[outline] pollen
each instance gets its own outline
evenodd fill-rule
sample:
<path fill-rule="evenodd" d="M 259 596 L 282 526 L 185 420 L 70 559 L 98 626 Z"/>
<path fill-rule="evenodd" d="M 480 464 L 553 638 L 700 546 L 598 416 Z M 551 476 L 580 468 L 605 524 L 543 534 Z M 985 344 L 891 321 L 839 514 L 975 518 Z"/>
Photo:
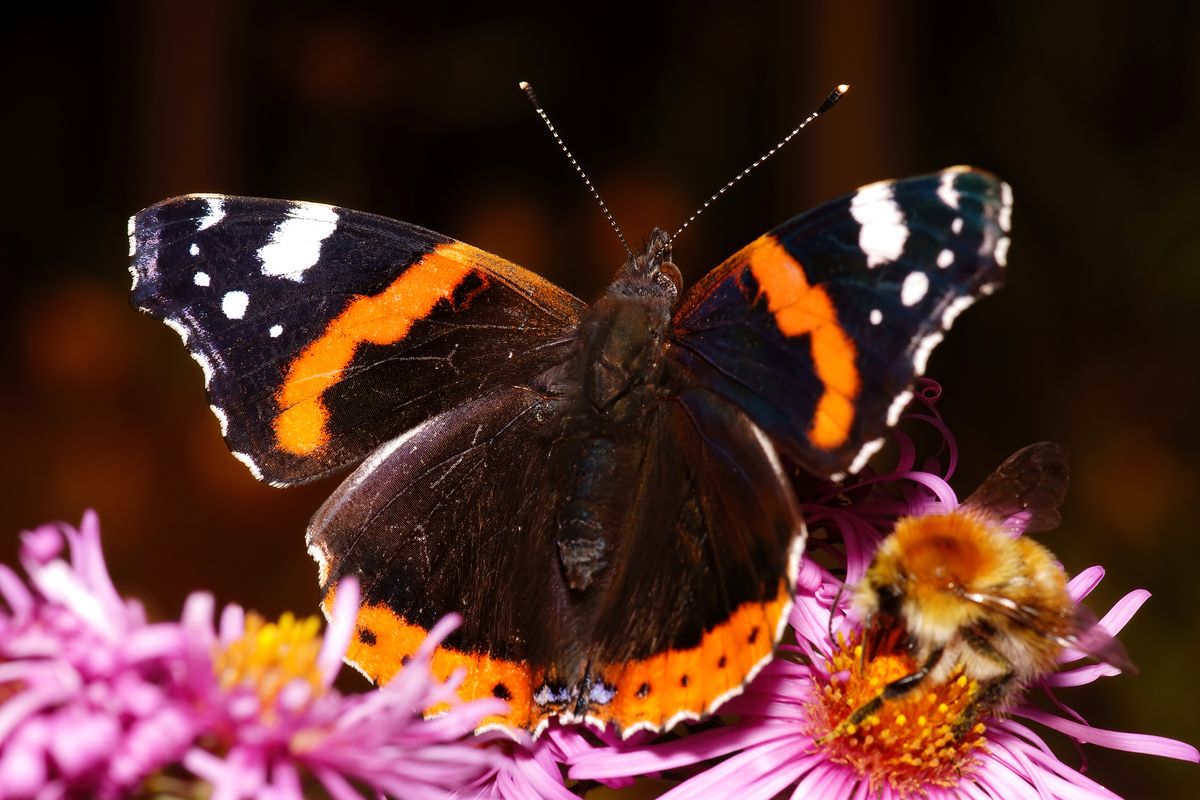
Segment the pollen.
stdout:
<path fill-rule="evenodd" d="M 258 696 L 262 709 L 274 707 L 282 689 L 298 680 L 308 684 L 314 697 L 325 689 L 317 662 L 321 644 L 319 620 L 314 616 L 298 619 L 290 613 L 283 614 L 277 623 L 269 623 L 257 614 L 247 614 L 243 636 L 217 651 L 213 668 L 223 689 L 249 688 Z"/>
<path fill-rule="evenodd" d="M 830 677 L 810 707 L 814 743 L 834 761 L 852 767 L 871 787 L 872 797 L 886 787 L 901 798 L 923 797 L 931 787 L 954 787 L 972 769 L 975 752 L 986 747 L 982 722 L 971 727 L 963 736 L 956 735 L 955 730 L 979 686 L 957 670 L 944 683 L 918 689 L 900 698 L 884 701 L 856 725 L 849 722 L 851 714 L 879 697 L 882 687 L 915 671 L 915 664 L 909 653 L 884 653 L 864 662 L 861 649 L 843 642 L 825 666 Z"/>

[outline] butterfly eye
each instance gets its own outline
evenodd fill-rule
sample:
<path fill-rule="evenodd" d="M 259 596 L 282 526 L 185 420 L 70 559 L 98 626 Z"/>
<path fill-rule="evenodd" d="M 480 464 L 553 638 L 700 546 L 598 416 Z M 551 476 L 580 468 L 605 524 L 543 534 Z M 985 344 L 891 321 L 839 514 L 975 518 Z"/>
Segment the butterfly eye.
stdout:
<path fill-rule="evenodd" d="M 660 265 L 658 275 L 656 279 L 660 285 L 666 287 L 668 280 L 674 287 L 674 292 L 677 296 L 682 290 L 682 276 L 680 270 L 671 262 L 665 262 Z"/>

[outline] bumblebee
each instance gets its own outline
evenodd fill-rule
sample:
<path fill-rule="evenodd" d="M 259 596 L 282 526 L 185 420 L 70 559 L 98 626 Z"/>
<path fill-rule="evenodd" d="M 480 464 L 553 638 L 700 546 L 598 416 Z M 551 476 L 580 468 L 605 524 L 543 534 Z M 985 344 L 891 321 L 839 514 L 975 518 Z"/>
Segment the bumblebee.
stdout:
<path fill-rule="evenodd" d="M 862 580 L 852 590 L 853 613 L 862 621 L 867 642 L 905 641 L 917 669 L 885 686 L 877 696 L 854 711 L 841 725 L 858 725 L 885 703 L 925 686 L 942 684 L 960 668 L 979 688 L 954 726 L 954 734 L 961 739 L 974 725 L 982 713 L 1008 708 L 1026 686 L 1054 670 L 1061 653 L 1070 647 L 1129 672 L 1133 668 L 1121 644 L 1098 625 L 1094 615 L 1069 597 L 1066 572 L 1049 549 L 1019 533 L 1052 529 L 1058 525 L 1069 478 L 1066 450 L 1059 444 L 1044 442 L 1028 446 L 1010 457 L 956 509 L 948 513 L 903 517 L 881 544 Z"/>

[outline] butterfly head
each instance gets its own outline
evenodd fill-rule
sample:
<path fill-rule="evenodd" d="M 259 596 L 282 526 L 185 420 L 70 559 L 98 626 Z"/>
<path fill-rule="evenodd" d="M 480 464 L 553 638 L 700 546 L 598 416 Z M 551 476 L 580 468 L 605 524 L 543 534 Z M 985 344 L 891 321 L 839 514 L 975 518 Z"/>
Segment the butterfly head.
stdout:
<path fill-rule="evenodd" d="M 681 294 L 682 278 L 679 268 L 672 262 L 672 250 L 671 237 L 663 230 L 655 227 L 641 253 L 629 258 L 618 274 L 610 290 L 615 293 L 635 296 L 663 298 L 671 309 L 676 305 Z"/>

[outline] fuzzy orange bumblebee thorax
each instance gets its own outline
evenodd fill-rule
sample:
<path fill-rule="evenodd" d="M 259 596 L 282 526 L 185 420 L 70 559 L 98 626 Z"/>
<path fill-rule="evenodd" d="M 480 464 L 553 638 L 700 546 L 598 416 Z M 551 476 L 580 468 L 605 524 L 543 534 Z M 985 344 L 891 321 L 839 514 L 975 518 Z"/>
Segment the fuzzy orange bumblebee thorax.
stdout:
<path fill-rule="evenodd" d="M 1005 542 L 996 539 L 1005 535 L 976 514 L 956 512 L 951 514 L 906 517 L 897 523 L 893 536 L 896 555 L 902 560 L 910 585 L 936 591 L 950 590 L 956 587 L 965 589 L 987 582 L 1005 567 Z"/>

